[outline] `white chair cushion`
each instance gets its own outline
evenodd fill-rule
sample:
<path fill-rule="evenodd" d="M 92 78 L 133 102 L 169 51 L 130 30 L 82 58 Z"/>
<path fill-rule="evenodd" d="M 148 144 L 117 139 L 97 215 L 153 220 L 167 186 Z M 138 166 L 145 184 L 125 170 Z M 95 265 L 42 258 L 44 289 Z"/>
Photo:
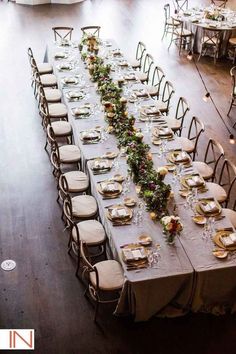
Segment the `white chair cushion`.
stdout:
<path fill-rule="evenodd" d="M 222 188 L 219 184 L 211 182 L 207 182 L 206 184 L 206 188 L 209 190 L 209 194 L 210 194 L 215 197 L 217 201 L 221 203 L 225 201 L 227 196 L 227 194 L 223 187 Z"/>
<path fill-rule="evenodd" d="M 80 171 L 72 171 L 64 173 L 64 176 L 67 182 L 69 191 L 70 192 L 72 193 L 79 192 L 87 190 L 87 189 L 89 185 L 89 179 L 87 175 L 84 172 Z M 59 182 L 60 184 L 60 179 Z"/>
<path fill-rule="evenodd" d="M 81 157 L 80 150 L 76 145 L 64 145 L 59 147 L 59 151 L 60 161 L 63 163 L 68 163 L 77 162 L 79 161 Z"/>
<path fill-rule="evenodd" d="M 148 78 L 146 73 L 144 73 L 140 71 L 136 71 L 135 74 L 136 78 L 142 82 L 147 81 L 147 77 Z"/>
<path fill-rule="evenodd" d="M 52 65 L 51 65 L 47 63 L 39 63 L 41 64 L 37 64 L 37 67 L 40 75 L 47 74 L 51 74 L 53 72 L 53 68 Z"/>
<path fill-rule="evenodd" d="M 229 43 L 234 46 L 236 46 L 236 37 L 231 38 L 229 39 Z"/>
<path fill-rule="evenodd" d="M 72 211 L 74 216 L 77 217 L 83 218 L 84 217 L 90 217 L 94 216 L 97 212 L 97 204 L 96 200 L 93 196 L 85 195 L 80 195 L 72 198 Z"/>
<path fill-rule="evenodd" d="M 77 223 L 77 225 L 79 232 L 80 241 L 81 241 L 85 242 L 88 246 L 97 245 L 103 243 L 105 239 L 106 235 L 103 227 L 101 223 L 96 220 L 86 220 L 81 222 Z M 72 230 L 72 235 L 73 239 L 77 242 L 77 235 L 75 227 Z"/>
<path fill-rule="evenodd" d="M 102 290 L 108 290 L 106 291 L 121 289 L 124 283 L 124 277 L 123 272 L 121 266 L 117 261 L 113 260 L 106 260 L 96 263 L 94 266 L 97 268 L 99 280 L 99 288 Z M 95 288 L 96 284 L 96 277 L 95 272 L 91 272 L 90 275 L 90 281 Z"/>
<path fill-rule="evenodd" d="M 45 96 L 46 100 L 48 103 L 59 102 L 61 99 L 61 95 L 62 97 L 61 91 L 58 89 L 45 88 L 44 93 L 45 91 Z"/>
<path fill-rule="evenodd" d="M 177 119 L 168 117 L 169 116 L 166 116 L 164 117 L 167 124 L 169 128 L 173 130 L 174 131 L 178 130 L 179 128 L 180 130 L 181 125 L 181 121 Z"/>
<path fill-rule="evenodd" d="M 54 133 L 56 137 L 65 136 L 67 136 L 71 134 L 72 132 L 72 128 L 70 123 L 66 121 L 54 121 L 56 122 L 52 122 L 51 125 L 53 129 Z"/>
<path fill-rule="evenodd" d="M 66 104 L 60 103 L 53 103 L 55 104 L 51 104 L 47 107 L 49 107 L 49 113 L 50 117 L 65 117 L 67 114 L 67 109 L 65 105 Z"/>
<path fill-rule="evenodd" d="M 186 29 L 181 30 L 181 28 L 177 28 L 175 31 L 175 33 L 179 36 L 191 36 L 192 34 L 192 32 Z"/>
<path fill-rule="evenodd" d="M 57 84 L 57 79 L 55 75 L 53 74 L 45 74 L 47 75 L 42 75 L 40 76 L 41 82 L 44 87 L 56 86 Z"/>
<path fill-rule="evenodd" d="M 224 215 L 229 219 L 235 229 L 236 227 L 236 211 L 226 208 L 223 208 L 222 211 L 223 215 Z"/>
<path fill-rule="evenodd" d="M 213 173 L 213 171 L 212 167 L 203 162 L 199 161 L 194 161 L 192 164 L 197 171 L 204 179 L 208 179 L 212 177 Z"/>
<path fill-rule="evenodd" d="M 130 65 L 134 68 L 139 68 L 140 66 L 140 62 L 138 60 L 134 59 L 129 61 Z"/>
<path fill-rule="evenodd" d="M 181 148 L 188 153 L 192 153 L 194 150 L 194 143 L 192 141 L 185 137 L 176 137 L 176 142 L 178 145 L 179 147 L 179 144 Z"/>
<path fill-rule="evenodd" d="M 145 87 L 147 88 L 146 89 L 150 96 L 157 96 L 158 92 L 158 91 L 157 87 L 149 85 Z"/>

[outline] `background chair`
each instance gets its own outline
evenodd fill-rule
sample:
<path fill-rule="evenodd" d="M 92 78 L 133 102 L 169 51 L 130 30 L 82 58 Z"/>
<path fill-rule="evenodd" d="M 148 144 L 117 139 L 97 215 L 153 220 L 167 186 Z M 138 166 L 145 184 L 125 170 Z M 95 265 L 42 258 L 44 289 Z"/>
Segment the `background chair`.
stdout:
<path fill-rule="evenodd" d="M 227 114 L 229 117 L 232 107 L 235 106 L 236 106 L 235 100 L 236 98 L 236 67 L 235 65 L 232 69 L 231 67 L 230 74 L 232 82 L 232 86 L 231 101 L 228 113 Z M 236 124 L 236 121 L 233 126 L 233 128 Z"/>
<path fill-rule="evenodd" d="M 184 24 L 183 21 L 177 20 L 173 17 L 172 18 L 172 34 L 170 43 L 168 49 L 170 48 L 172 43 L 175 42 L 177 45 L 179 49 L 179 56 L 181 53 L 182 49 L 189 51 L 192 47 L 192 39 L 193 35 L 192 32 L 184 28 Z"/>
<path fill-rule="evenodd" d="M 214 57 L 214 63 L 216 63 L 216 61 L 219 55 L 221 41 L 222 31 L 220 30 L 213 29 L 207 28 L 203 28 L 202 31 L 201 46 L 200 53 L 198 58 L 198 62 L 200 60 L 201 56 L 205 55 L 208 53 L 213 53 Z"/>
<path fill-rule="evenodd" d="M 164 85 L 164 88 L 160 98 L 157 100 L 156 100 L 155 104 L 160 111 L 160 112 L 165 114 L 168 115 L 169 111 L 171 98 L 175 91 L 174 90 L 173 84 L 169 81 L 166 81 Z"/>
<path fill-rule="evenodd" d="M 182 11 L 184 11 L 188 9 L 188 0 L 173 0 L 175 9 L 177 12 Z"/>
<path fill-rule="evenodd" d="M 228 54 L 230 59 L 232 59 L 233 63 L 234 64 L 235 64 L 236 58 L 236 37 L 232 37 L 229 39 L 228 46 Z"/>
<path fill-rule="evenodd" d="M 93 35 L 99 37 L 100 33 L 100 31 L 101 27 L 99 26 L 83 26 L 85 27 L 81 27 L 82 34 L 85 35 Z"/>
<path fill-rule="evenodd" d="M 164 5 L 164 15 L 165 19 L 164 26 L 164 30 L 163 34 L 162 39 L 169 33 L 172 34 L 174 28 L 180 25 L 178 21 L 174 21 L 173 23 L 172 19 L 170 15 L 170 5 L 169 3 Z"/>
<path fill-rule="evenodd" d="M 155 66 L 153 71 L 152 72 L 153 65 L 149 73 L 149 83 L 151 83 L 146 86 L 146 89 L 148 93 L 152 98 L 157 98 L 158 100 L 160 93 L 161 89 L 161 85 L 165 76 L 164 72 L 163 71 L 160 66 Z"/>
<path fill-rule="evenodd" d="M 226 4 L 228 0 L 211 0 L 211 4 L 221 7 L 225 8 Z"/>
<path fill-rule="evenodd" d="M 146 51 L 146 47 L 144 43 L 140 41 L 139 40 L 136 50 L 136 55 L 134 60 L 131 59 L 130 61 L 130 65 L 135 69 L 141 68 L 141 65 L 144 54 Z"/>
<path fill-rule="evenodd" d="M 52 28 L 54 35 L 55 42 L 56 41 L 67 40 L 71 40 L 72 37 L 73 27 L 64 26 L 60 26 L 58 27 L 54 27 Z"/>
<path fill-rule="evenodd" d="M 141 69 L 140 71 L 136 71 L 135 75 L 139 81 L 140 80 L 143 84 L 144 82 L 148 83 L 150 71 L 152 66 L 154 65 L 154 61 L 153 57 L 149 54 L 148 53 L 142 58 L 144 58 L 142 62 L 141 60 Z"/>
<path fill-rule="evenodd" d="M 91 298 L 95 303 L 95 310 L 94 321 L 96 322 L 99 305 L 114 302 L 118 302 L 120 296 L 120 292 L 123 286 L 125 280 L 121 266 L 118 261 L 112 260 L 108 260 L 102 261 L 92 265 L 90 260 L 88 254 L 87 248 L 85 243 L 81 242 L 81 255 L 83 262 L 83 276 L 87 278 L 87 287 L 85 293 L 86 296 L 88 291 Z M 107 296 L 110 294 L 112 298 L 108 300 Z"/>

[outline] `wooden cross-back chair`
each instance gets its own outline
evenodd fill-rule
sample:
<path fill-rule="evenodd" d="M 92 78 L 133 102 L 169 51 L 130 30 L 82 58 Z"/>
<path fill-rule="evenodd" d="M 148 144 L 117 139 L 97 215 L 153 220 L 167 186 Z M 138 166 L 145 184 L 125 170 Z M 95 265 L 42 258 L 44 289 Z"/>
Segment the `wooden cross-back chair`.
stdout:
<path fill-rule="evenodd" d="M 180 20 L 178 20 L 174 17 L 172 17 L 172 34 L 170 43 L 168 49 L 169 49 L 174 41 L 177 46 L 178 46 L 179 50 L 179 55 L 180 55 L 182 50 L 187 50 L 189 51 L 192 47 L 192 43 L 193 33 L 190 31 L 184 28 L 184 22 Z"/>
<path fill-rule="evenodd" d="M 177 21 L 172 21 L 172 19 L 170 13 L 170 4 L 168 3 L 164 5 L 164 16 L 165 20 L 164 25 L 164 29 L 162 39 L 169 33 L 172 34 L 174 28 L 179 26 L 179 22 Z"/>
<path fill-rule="evenodd" d="M 231 101 L 228 113 L 226 114 L 229 116 L 232 109 L 232 108 L 236 106 L 235 99 L 236 101 L 236 66 L 235 66 L 231 68 L 230 73 L 232 84 Z M 236 121 L 233 126 L 234 128 L 236 124 Z"/>
<path fill-rule="evenodd" d="M 201 56 L 205 55 L 210 52 L 210 53 L 213 52 L 214 56 L 214 63 L 216 63 L 216 61 L 219 55 L 220 48 L 222 37 L 222 30 L 213 29 L 209 28 L 203 28 L 202 31 L 201 46 L 200 53 L 198 58 L 198 62 L 200 60 Z"/>
<path fill-rule="evenodd" d="M 150 70 L 149 79 L 150 86 L 147 86 L 147 90 L 149 94 L 152 98 L 159 98 L 161 91 L 161 87 L 163 80 L 165 77 L 164 71 L 163 71 L 161 67 L 155 65 L 154 70 L 152 70 L 153 66 Z M 151 76 L 152 74 L 152 77 L 150 77 Z"/>
<path fill-rule="evenodd" d="M 175 9 L 177 12 L 182 11 L 184 11 L 188 9 L 188 0 L 172 0 L 174 1 L 174 5 Z"/>
<path fill-rule="evenodd" d="M 159 107 L 160 112 L 166 114 L 166 115 L 169 113 L 170 103 L 172 96 L 175 93 L 173 84 L 169 81 L 166 81 L 164 85 L 163 91 L 159 99 L 155 102 L 157 103 L 157 107 Z"/>
<path fill-rule="evenodd" d="M 211 4 L 215 5 L 219 7 L 225 8 L 226 5 L 228 0 L 211 0 Z"/>
<path fill-rule="evenodd" d="M 180 137 L 182 132 L 184 120 L 187 113 L 190 109 L 187 101 L 184 97 L 180 97 L 177 104 L 174 118 L 172 118 L 168 116 L 165 118 L 169 127 L 170 128 Z"/>
<path fill-rule="evenodd" d="M 73 27 L 63 26 L 57 26 L 59 27 L 54 27 L 52 28 L 54 35 L 54 37 L 55 41 L 60 40 L 71 40 L 72 36 L 72 33 L 74 29 Z"/>
<path fill-rule="evenodd" d="M 87 26 L 81 27 L 82 35 L 93 35 L 97 37 L 101 36 L 100 35 L 100 32 L 101 26 L 93 25 L 89 26 Z"/>
<path fill-rule="evenodd" d="M 146 46 L 143 42 L 139 41 L 137 46 L 136 51 L 135 59 L 133 60 L 131 60 L 131 66 L 135 69 L 141 68 L 142 64 L 142 60 L 146 51 Z"/>

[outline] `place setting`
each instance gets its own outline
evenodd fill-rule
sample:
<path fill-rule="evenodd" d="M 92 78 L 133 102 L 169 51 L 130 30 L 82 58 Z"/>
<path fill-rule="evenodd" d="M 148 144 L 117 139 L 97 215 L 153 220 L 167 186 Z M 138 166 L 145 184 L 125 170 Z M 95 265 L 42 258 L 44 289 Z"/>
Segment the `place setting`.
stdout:
<path fill-rule="evenodd" d="M 84 146 L 85 145 L 92 144 L 96 144 L 100 142 L 101 138 L 101 136 L 100 132 L 97 131 L 92 129 L 88 129 L 90 130 L 85 130 L 80 132 L 80 138 Z"/>
<path fill-rule="evenodd" d="M 77 86 L 79 82 L 78 78 L 73 76 L 70 76 L 62 78 L 61 82 L 63 86 L 64 87 Z"/>
<path fill-rule="evenodd" d="M 66 72 L 71 71 L 75 68 L 74 67 L 71 63 L 67 62 L 62 62 L 64 63 L 61 63 L 58 65 L 57 66 L 58 71 L 61 72 Z"/>
<path fill-rule="evenodd" d="M 112 169 L 113 164 L 112 161 L 104 158 L 96 158 L 90 162 L 91 169 L 94 175 L 104 174 L 108 172 Z"/>
<path fill-rule="evenodd" d="M 106 207 L 107 211 L 106 215 L 109 220 L 111 221 L 113 227 L 114 226 L 121 226 L 132 225 L 132 224 L 131 220 L 133 216 L 133 210 L 127 207 L 123 204 L 115 204 Z"/>
<path fill-rule="evenodd" d="M 113 180 L 108 180 L 101 181 L 97 183 L 97 189 L 99 193 L 103 196 L 103 200 L 110 199 L 114 199 L 119 197 L 122 192 L 122 184 Z"/>
<path fill-rule="evenodd" d="M 91 113 L 91 105 L 88 103 L 86 103 L 76 107 L 72 107 L 71 110 L 72 115 L 77 119 L 84 119 L 89 117 Z"/>
<path fill-rule="evenodd" d="M 68 101 L 71 102 L 76 102 L 85 98 L 86 94 L 84 90 L 71 90 L 67 92 L 66 91 L 65 95 Z"/>

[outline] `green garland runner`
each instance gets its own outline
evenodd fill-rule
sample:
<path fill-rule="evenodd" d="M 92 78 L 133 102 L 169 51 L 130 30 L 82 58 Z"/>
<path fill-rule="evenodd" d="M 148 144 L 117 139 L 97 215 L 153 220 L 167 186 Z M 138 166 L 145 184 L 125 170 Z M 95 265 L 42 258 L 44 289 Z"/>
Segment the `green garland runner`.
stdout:
<path fill-rule="evenodd" d="M 134 126 L 135 120 L 134 116 L 128 114 L 126 104 L 126 99 L 122 98 L 122 89 L 112 81 L 110 76 L 111 66 L 104 64 L 103 59 L 92 53 L 91 54 L 91 45 L 88 51 L 81 54 L 82 59 L 87 62 L 87 66 L 91 76 L 92 81 L 97 83 L 97 90 L 100 95 L 102 103 L 104 107 L 106 118 L 109 124 L 109 131 L 115 134 L 120 146 L 127 148 L 127 160 L 134 183 L 140 185 L 140 191 L 139 195 L 144 199 L 148 211 L 152 212 L 152 219 L 159 219 L 163 216 L 168 214 L 167 205 L 171 190 L 170 185 L 163 182 L 163 177 L 154 169 L 152 157 L 149 145 L 143 142 L 143 136 Z M 83 47 L 87 44 L 83 38 Z"/>

